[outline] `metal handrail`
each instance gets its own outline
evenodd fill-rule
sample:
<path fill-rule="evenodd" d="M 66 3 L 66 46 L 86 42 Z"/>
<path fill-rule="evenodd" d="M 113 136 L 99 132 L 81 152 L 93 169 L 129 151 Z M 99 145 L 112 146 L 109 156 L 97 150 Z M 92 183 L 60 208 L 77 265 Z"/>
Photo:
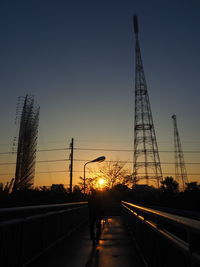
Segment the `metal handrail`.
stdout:
<path fill-rule="evenodd" d="M 142 252 L 147 259 L 149 266 L 165 266 L 169 266 L 169 264 L 174 264 L 173 259 L 170 263 L 169 257 L 165 259 L 159 259 L 159 251 L 165 251 L 171 249 L 173 252 L 175 257 L 179 254 L 179 261 L 176 266 L 200 266 L 200 221 L 192 219 L 145 207 L 124 201 L 122 201 L 122 205 L 125 209 L 125 212 L 128 216 L 128 220 L 130 225 L 132 225 L 132 229 L 136 238 L 135 238 L 140 244 Z M 155 244 L 152 244 L 153 240 L 160 240 L 155 242 Z M 145 243 L 151 244 L 151 246 L 146 246 Z M 154 247 L 154 250 L 150 247 Z M 156 249 L 157 255 L 155 252 Z M 164 261 L 166 260 L 167 264 Z"/>
<path fill-rule="evenodd" d="M 123 206 L 128 205 L 128 206 L 133 208 L 138 211 L 143 213 L 143 215 L 146 214 L 151 214 L 158 217 L 159 218 L 164 219 L 170 222 L 175 224 L 179 224 L 186 227 L 198 232 L 200 231 L 200 221 L 195 220 L 180 216 L 157 210 L 143 207 L 135 204 L 123 201 L 122 200 L 122 204 Z M 123 205 L 124 204 L 126 205 Z"/>
<path fill-rule="evenodd" d="M 45 205 L 25 206 L 21 207 L 9 208 L 0 208 L 0 222 L 3 221 L 12 219 L 17 218 L 26 217 L 35 214 L 42 213 L 46 213 L 52 211 L 65 210 L 76 206 L 81 206 L 85 204 L 85 205 L 89 202 L 74 202 L 70 203 L 54 204 Z"/>
<path fill-rule="evenodd" d="M 26 266 L 50 248 L 58 243 L 68 236 L 84 223 L 88 220 L 87 207 L 87 202 L 75 202 L 73 203 L 57 204 L 26 207 L 0 209 L 0 216 L 2 219 L 0 222 L 0 253 L 1 257 L 0 262 L 0 266 Z M 10 251 L 8 253 L 4 251 Z"/>
<path fill-rule="evenodd" d="M 26 211 L 37 210 L 48 209 L 59 208 L 63 207 L 64 208 L 68 206 L 77 205 L 87 204 L 86 200 L 85 202 L 74 202 L 70 203 L 54 204 L 42 205 L 26 206 L 21 207 L 7 208 L 0 208 L 0 214 L 9 213 L 24 211 L 24 212 Z"/>

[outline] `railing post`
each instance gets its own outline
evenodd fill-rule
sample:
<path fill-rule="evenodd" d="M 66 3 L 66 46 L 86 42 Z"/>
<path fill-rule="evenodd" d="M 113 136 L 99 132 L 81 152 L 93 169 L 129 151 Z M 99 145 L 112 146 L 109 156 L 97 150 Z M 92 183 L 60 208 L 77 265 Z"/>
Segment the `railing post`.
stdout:
<path fill-rule="evenodd" d="M 200 252 L 200 234 L 191 232 L 187 232 L 187 236 L 189 245 L 190 258 L 191 264 L 192 267 L 200 266 L 200 264 L 199 265 L 197 265 L 199 261 L 199 264 L 200 262 L 200 255 L 197 254 Z"/>

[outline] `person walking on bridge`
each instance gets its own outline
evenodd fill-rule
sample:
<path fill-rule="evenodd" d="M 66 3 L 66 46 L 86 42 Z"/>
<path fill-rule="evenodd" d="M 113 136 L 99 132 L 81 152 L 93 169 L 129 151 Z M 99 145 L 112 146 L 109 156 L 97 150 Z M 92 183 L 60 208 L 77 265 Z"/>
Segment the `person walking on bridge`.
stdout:
<path fill-rule="evenodd" d="M 90 232 L 90 236 L 92 241 L 93 241 L 93 245 L 95 245 L 95 240 L 97 244 L 99 243 L 99 239 L 101 234 L 101 221 L 103 218 L 103 209 L 101 192 L 98 191 L 94 189 L 92 189 L 91 192 L 91 194 L 88 201 L 89 213 Z"/>

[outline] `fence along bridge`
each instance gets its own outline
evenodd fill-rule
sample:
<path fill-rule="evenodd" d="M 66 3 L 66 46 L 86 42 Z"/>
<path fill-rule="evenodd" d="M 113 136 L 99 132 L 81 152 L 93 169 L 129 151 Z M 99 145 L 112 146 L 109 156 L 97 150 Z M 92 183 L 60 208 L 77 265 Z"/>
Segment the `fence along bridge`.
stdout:
<path fill-rule="evenodd" d="M 78 267 L 96 267 L 141 266 L 163 267 L 168 266 L 190 266 L 195 267 L 200 266 L 200 221 L 152 209 L 147 208 L 122 201 L 121 204 L 112 205 L 108 210 L 104 222 L 100 241 L 98 245 L 93 246 L 89 236 L 88 213 L 87 202 L 24 207 L 16 208 L 0 209 L 0 263 L 1 267 L 5 267 L 29 266 L 33 267 L 48 266 L 65 267 L 63 266 Z"/>

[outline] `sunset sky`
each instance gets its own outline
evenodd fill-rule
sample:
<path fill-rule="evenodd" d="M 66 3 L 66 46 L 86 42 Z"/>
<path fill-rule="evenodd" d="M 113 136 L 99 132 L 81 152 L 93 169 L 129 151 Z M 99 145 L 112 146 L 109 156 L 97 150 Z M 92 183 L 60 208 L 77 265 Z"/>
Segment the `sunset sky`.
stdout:
<path fill-rule="evenodd" d="M 0 14 L 0 70 L 1 74 L 0 85 L 1 94 L 0 103 L 0 116 L 1 130 L 0 153 L 11 152 L 13 139 L 17 134 L 19 126 L 14 124 L 18 96 L 33 94 L 40 107 L 40 116 L 38 140 L 38 150 L 68 147 L 73 136 L 75 144 L 74 159 L 79 160 L 91 160 L 99 156 L 106 156 L 107 160 L 118 160 L 133 161 L 133 152 L 113 151 L 108 150 L 131 150 L 133 145 L 134 91 L 134 74 L 135 70 L 134 37 L 132 26 L 132 17 L 135 13 L 139 16 L 140 41 L 144 66 L 160 155 L 164 176 L 174 175 L 173 132 L 172 115 L 176 114 L 183 150 L 197 153 L 184 153 L 189 180 L 200 182 L 200 127 L 199 114 L 200 86 L 200 1 L 196 0 L 137 0 L 115 0 L 87 1 L 41 0 L 17 1 L 1 1 Z M 44 152 L 37 152 L 37 161 L 48 161 L 36 165 L 35 185 L 50 185 L 54 183 L 69 184 L 68 162 L 69 154 L 68 150 Z M 15 169 L 13 165 L 0 165 L 0 181 L 5 182 L 14 176 Z M 78 177 L 83 174 L 84 161 L 76 161 L 74 167 L 74 184 L 78 183 Z M 17 156 L 10 154 L 0 154 L 0 163 L 10 163 L 15 162 Z M 83 148 L 92 149 L 106 149 L 107 151 L 82 150 Z M 127 168 L 132 170 L 132 164 L 127 162 Z M 60 159 L 64 161 L 58 162 L 47 162 Z M 95 163 L 89 167 L 98 167 Z"/>

